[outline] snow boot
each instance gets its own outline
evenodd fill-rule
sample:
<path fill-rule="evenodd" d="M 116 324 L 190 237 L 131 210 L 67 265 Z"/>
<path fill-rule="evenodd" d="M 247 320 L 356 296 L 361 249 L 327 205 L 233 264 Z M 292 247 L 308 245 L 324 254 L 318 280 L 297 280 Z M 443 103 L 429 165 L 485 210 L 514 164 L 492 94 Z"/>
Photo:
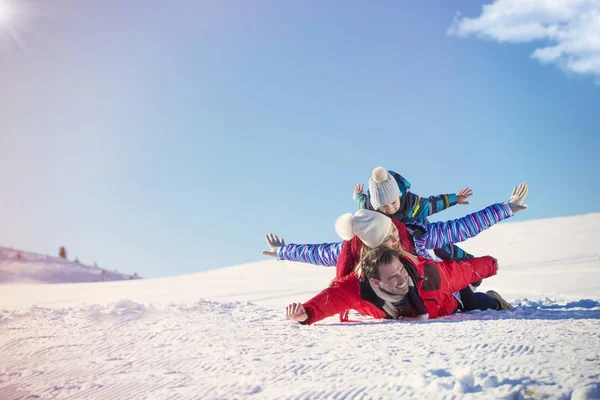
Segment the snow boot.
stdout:
<path fill-rule="evenodd" d="M 499 309 L 497 310 L 513 310 L 515 306 L 513 306 L 505 300 L 504 300 L 500 294 L 492 290 L 486 292 L 486 294 L 493 298 L 497 300 L 499 304 Z"/>

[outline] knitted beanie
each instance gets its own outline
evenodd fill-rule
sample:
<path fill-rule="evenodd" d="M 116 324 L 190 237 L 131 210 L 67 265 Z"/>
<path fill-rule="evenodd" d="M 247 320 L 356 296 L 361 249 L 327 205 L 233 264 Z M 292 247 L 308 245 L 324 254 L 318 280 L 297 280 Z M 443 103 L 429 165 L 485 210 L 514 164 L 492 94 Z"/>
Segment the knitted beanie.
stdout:
<path fill-rule="evenodd" d="M 363 243 L 370 248 L 374 248 L 380 245 L 388 235 L 392 223 L 392 219 L 378 212 L 362 209 L 353 215 L 349 213 L 343 214 L 336 220 L 335 229 L 338 235 L 345 240 L 351 240 L 355 235 L 359 237 Z"/>
<path fill-rule="evenodd" d="M 369 180 L 369 184 L 370 200 L 372 207 L 376 210 L 400 198 L 401 194 L 399 187 L 395 179 L 382 167 L 378 167 L 373 170 L 371 178 Z"/>

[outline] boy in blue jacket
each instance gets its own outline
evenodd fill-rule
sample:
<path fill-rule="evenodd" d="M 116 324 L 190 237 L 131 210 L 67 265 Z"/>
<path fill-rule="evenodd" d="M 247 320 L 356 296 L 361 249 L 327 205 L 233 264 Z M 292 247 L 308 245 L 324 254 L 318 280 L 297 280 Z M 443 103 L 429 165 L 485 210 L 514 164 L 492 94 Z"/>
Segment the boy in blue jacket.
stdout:
<path fill-rule="evenodd" d="M 357 184 L 354 190 L 353 197 L 359 208 L 377 211 L 408 225 L 412 222 L 428 224 L 427 217 L 457 204 L 470 204 L 466 199 L 472 195 L 471 189 L 467 188 L 463 189 L 456 194 L 441 194 L 436 196 L 422 197 L 409 191 L 411 184 L 400 174 L 382 167 L 378 167 L 373 170 L 369 183 L 369 189 L 365 195 L 363 184 Z M 449 244 L 433 250 L 436 257 L 442 260 L 474 258 L 473 256 L 455 245 Z"/>

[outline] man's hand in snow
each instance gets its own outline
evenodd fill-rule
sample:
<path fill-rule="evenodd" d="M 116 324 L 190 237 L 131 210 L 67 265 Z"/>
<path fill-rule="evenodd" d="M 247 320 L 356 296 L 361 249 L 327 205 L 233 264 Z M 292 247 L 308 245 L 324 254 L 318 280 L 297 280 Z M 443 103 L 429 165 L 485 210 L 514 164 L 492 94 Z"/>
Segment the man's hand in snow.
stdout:
<path fill-rule="evenodd" d="M 305 310 L 302 304 L 303 303 L 291 303 L 293 304 L 289 304 L 286 308 L 286 316 L 297 322 L 303 322 L 307 320 L 308 319 L 308 315 Z"/>
<path fill-rule="evenodd" d="M 508 203 L 514 215 L 515 214 L 520 211 L 524 210 L 528 208 L 528 206 L 522 204 L 524 200 L 528 193 L 529 188 L 527 183 L 523 182 L 517 187 L 513 188 L 510 199 L 509 199 Z"/>
<path fill-rule="evenodd" d="M 471 189 L 467 187 L 463 189 L 457 193 L 458 204 L 469 204 L 469 202 L 465 200 L 473 194 L 473 193 Z"/>
<path fill-rule="evenodd" d="M 285 245 L 285 242 L 283 238 L 278 238 L 278 236 L 274 235 L 270 232 L 265 238 L 268 245 L 271 251 L 263 251 L 262 254 L 266 256 L 275 257 L 277 257 L 277 250 Z"/>

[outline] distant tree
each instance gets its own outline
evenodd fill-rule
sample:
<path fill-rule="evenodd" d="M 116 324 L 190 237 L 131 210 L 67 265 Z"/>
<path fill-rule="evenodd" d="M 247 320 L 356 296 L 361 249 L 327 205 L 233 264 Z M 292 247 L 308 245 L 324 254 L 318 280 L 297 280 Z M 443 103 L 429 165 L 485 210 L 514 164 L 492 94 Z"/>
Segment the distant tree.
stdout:
<path fill-rule="evenodd" d="M 78 258 L 75 258 L 74 261 L 75 263 L 80 264 L 80 260 L 79 262 Z"/>
<path fill-rule="evenodd" d="M 105 275 L 106 272 L 103 268 L 101 271 L 101 275 Z"/>
<path fill-rule="evenodd" d="M 98 268 L 98 266 L 97 262 L 94 262 L 94 267 L 97 268 Z"/>
<path fill-rule="evenodd" d="M 17 260 L 21 260 L 22 259 L 22 255 L 21 252 L 17 252 L 16 257 Z"/>
<path fill-rule="evenodd" d="M 133 277 L 134 279 L 138 279 L 139 277 L 137 273 L 138 272 L 134 272 Z"/>
<path fill-rule="evenodd" d="M 65 247 L 60 247 L 59 252 L 59 257 L 65 259 L 67 259 L 67 253 Z"/>

